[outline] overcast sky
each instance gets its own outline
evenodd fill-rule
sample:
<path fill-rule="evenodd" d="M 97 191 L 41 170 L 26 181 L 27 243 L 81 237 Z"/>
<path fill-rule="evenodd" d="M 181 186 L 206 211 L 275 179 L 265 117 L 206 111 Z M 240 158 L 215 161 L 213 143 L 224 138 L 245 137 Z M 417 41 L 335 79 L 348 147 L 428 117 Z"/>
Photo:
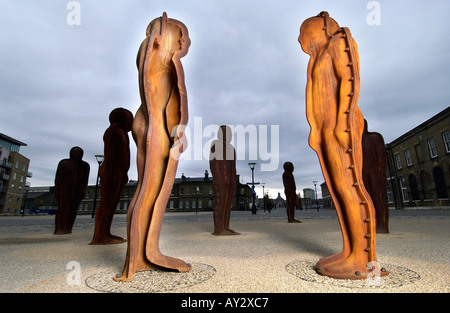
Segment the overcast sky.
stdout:
<path fill-rule="evenodd" d="M 370 1 L 362 0 L 281 0 L 273 1 L 259 0 L 140 0 L 78 0 L 79 11 L 64 0 L 0 0 L 0 132 L 26 143 L 19 151 L 30 159 L 31 186 L 53 186 L 57 164 L 61 159 L 68 158 L 70 147 L 79 146 L 84 149 L 84 159 L 91 165 L 90 184 L 95 184 L 98 166 L 93 155 L 103 153 L 103 133 L 109 125 L 108 115 L 114 108 L 123 107 L 135 113 L 140 104 L 136 63 L 136 55 L 149 21 L 167 11 L 168 17 L 180 20 L 188 27 L 191 43 L 189 53 L 181 60 L 184 66 L 189 107 L 190 150 L 185 152 L 179 164 L 177 176 L 200 177 L 210 165 L 201 152 L 216 137 L 209 131 L 217 125 L 225 124 L 257 131 L 257 141 L 247 140 L 240 148 L 243 157 L 236 162 L 242 184 L 252 180 L 248 162 L 256 162 L 255 181 L 265 183 L 265 189 L 274 198 L 279 191 L 284 198 L 282 181 L 283 163 L 290 160 L 294 165 L 297 189 L 314 188 L 313 181 L 324 182 L 317 156 L 307 143 L 309 128 L 305 113 L 306 66 L 310 56 L 303 53 L 297 40 L 301 22 L 325 10 L 342 26 L 348 27 L 358 45 L 361 69 L 361 88 L 359 106 L 368 122 L 370 131 L 381 133 L 388 143 L 448 107 L 450 95 L 450 77 L 449 73 L 450 43 L 448 16 L 450 1 L 444 0 L 417 1 L 389 0 Z M 130 134 L 132 158 L 129 179 L 137 179 L 135 160 L 136 148 Z M 262 171 L 261 164 L 266 164 L 270 170 Z M 262 187 L 257 187 L 257 194 L 262 197 Z"/>

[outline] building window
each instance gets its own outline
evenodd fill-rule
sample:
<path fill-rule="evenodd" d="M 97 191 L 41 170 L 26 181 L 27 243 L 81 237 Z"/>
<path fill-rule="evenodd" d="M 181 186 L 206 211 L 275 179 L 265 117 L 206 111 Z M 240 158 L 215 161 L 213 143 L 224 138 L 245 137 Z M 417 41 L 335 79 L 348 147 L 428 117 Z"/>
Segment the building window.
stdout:
<path fill-rule="evenodd" d="M 183 209 L 183 202 L 181 199 L 179 202 L 179 209 Z"/>
<path fill-rule="evenodd" d="M 404 202 L 408 202 L 409 201 L 408 190 L 407 191 L 406 181 L 404 177 L 400 178 L 400 185 L 402 193 L 402 197 Z"/>
<path fill-rule="evenodd" d="M 180 187 L 180 195 L 184 195 L 184 188 L 182 187 Z"/>
<path fill-rule="evenodd" d="M 174 208 L 174 204 L 173 200 L 170 200 L 169 203 L 169 208 L 172 209 Z"/>
<path fill-rule="evenodd" d="M 192 202 L 192 207 L 191 205 L 192 209 L 194 209 L 196 208 L 196 203 L 194 199 Z"/>
<path fill-rule="evenodd" d="M 387 202 L 389 203 L 393 203 L 394 201 L 393 194 L 391 188 L 387 187 L 386 186 L 386 190 Z"/>
<path fill-rule="evenodd" d="M 20 168 L 19 167 L 19 161 L 17 161 L 16 164 L 16 169 Z"/>
<path fill-rule="evenodd" d="M 201 210 L 202 206 L 202 200 L 199 200 L 198 203 L 198 208 L 200 208 Z"/>
<path fill-rule="evenodd" d="M 435 139 L 432 138 L 428 139 L 428 145 L 430 153 L 430 157 L 433 158 L 437 157 L 437 152 L 436 147 L 434 141 L 434 140 Z"/>
<path fill-rule="evenodd" d="M 416 146 L 415 144 L 415 149 L 417 160 L 418 164 L 419 163 L 423 162 L 423 158 L 422 149 L 420 145 L 418 143 Z"/>
<path fill-rule="evenodd" d="M 412 162 L 411 155 L 409 149 L 405 150 L 404 152 L 407 166 L 412 166 Z"/>
<path fill-rule="evenodd" d="M 443 134 L 443 139 L 445 148 L 447 153 L 450 153 L 450 131 L 445 131 Z"/>
<path fill-rule="evenodd" d="M 396 154 L 395 156 L 396 166 L 397 164 L 397 169 L 401 169 L 402 168 L 401 163 L 400 157 L 399 154 Z"/>

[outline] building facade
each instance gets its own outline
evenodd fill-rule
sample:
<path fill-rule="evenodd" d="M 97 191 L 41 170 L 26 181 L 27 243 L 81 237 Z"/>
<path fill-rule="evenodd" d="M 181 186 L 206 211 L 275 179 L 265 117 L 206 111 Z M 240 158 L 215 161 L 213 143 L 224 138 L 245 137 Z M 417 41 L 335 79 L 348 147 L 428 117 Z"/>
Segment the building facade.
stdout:
<path fill-rule="evenodd" d="M 207 171 L 205 171 L 204 177 L 197 177 L 193 178 L 187 177 L 183 174 L 181 178 L 176 178 L 172 190 L 167 206 L 166 212 L 188 212 L 213 211 L 215 197 L 212 180 Z M 26 213 L 32 213 L 55 214 L 57 207 L 57 202 L 54 198 L 53 187 L 33 187 L 28 190 Z M 236 190 L 233 196 L 232 206 L 231 210 L 250 210 L 252 201 L 252 192 L 250 187 L 239 183 L 239 175 L 237 176 L 238 184 Z M 100 203 L 100 185 L 95 193 L 96 185 L 89 185 L 86 190 L 85 198 L 82 200 L 78 209 L 78 214 L 92 214 L 95 202 L 96 209 Z M 127 212 L 130 203 L 136 191 L 137 185 L 137 181 L 130 181 L 123 188 L 119 203 L 116 208 L 116 213 L 123 214 Z M 95 195 L 97 196 L 94 202 Z"/>
<path fill-rule="evenodd" d="M 27 177 L 32 177 L 32 173 L 28 171 L 30 160 L 19 153 L 20 147 L 26 145 L 25 143 L 10 137 L 4 134 L 0 133 L 0 215 L 9 215 L 20 214 L 22 207 L 23 198 L 26 188 L 29 184 L 27 182 Z"/>
<path fill-rule="evenodd" d="M 388 179 L 386 189 L 389 206 L 394 206 L 398 209 L 405 207 L 449 206 L 450 184 L 450 108 L 448 108 L 386 145 L 388 161 L 387 175 Z"/>

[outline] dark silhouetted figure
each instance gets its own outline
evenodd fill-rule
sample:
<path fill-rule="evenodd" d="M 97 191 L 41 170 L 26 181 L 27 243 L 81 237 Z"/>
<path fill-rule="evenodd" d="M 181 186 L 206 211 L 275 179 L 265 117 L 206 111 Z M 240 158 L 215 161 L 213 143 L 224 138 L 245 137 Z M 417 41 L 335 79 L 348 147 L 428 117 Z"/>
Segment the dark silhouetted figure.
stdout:
<path fill-rule="evenodd" d="M 295 219 L 294 214 L 295 216 L 295 208 L 297 201 L 296 187 L 295 180 L 293 175 L 294 167 L 291 162 L 285 162 L 283 166 L 284 172 L 282 176 L 284 186 L 284 190 L 286 197 L 286 208 L 288 219 L 288 223 L 301 223 L 301 221 Z"/>
<path fill-rule="evenodd" d="M 210 168 L 213 178 L 213 186 L 215 194 L 215 203 L 213 216 L 214 220 L 214 230 L 213 235 L 239 235 L 240 233 L 234 231 L 229 227 L 230 219 L 230 214 L 233 195 L 236 189 L 237 184 L 236 175 L 236 155 L 234 147 L 231 144 L 232 133 L 230 127 L 223 125 L 219 127 L 218 134 L 218 139 L 213 141 L 211 145 L 210 156 Z"/>
<path fill-rule="evenodd" d="M 54 234 L 67 234 L 71 233 L 74 222 L 76 218 L 78 206 L 83 198 L 84 198 L 89 176 L 90 167 L 88 163 L 82 160 L 83 150 L 79 147 L 73 147 L 70 151 L 70 158 L 61 160 L 58 165 L 55 177 L 55 196 L 58 201 L 58 209 L 55 216 L 55 229 Z"/>
<path fill-rule="evenodd" d="M 112 235 L 110 229 L 115 211 L 120 199 L 120 196 L 124 186 L 128 181 L 128 172 L 130 165 L 130 159 L 129 138 L 127 133 L 131 131 L 133 120 L 133 116 L 131 112 L 123 108 L 116 108 L 109 114 L 109 120 L 111 124 L 105 132 L 103 137 L 104 145 L 104 160 L 100 167 L 99 174 L 101 181 L 101 200 L 95 216 L 95 228 L 93 238 L 90 244 L 96 245 L 103 244 L 112 244 L 125 242 L 124 238 Z"/>
<path fill-rule="evenodd" d="M 376 233 L 389 233 L 388 221 L 389 217 L 389 210 L 386 199 L 386 175 L 387 159 L 384 140 L 382 135 L 376 132 L 369 132 L 367 122 L 365 119 L 364 129 L 362 137 L 363 159 L 363 178 L 364 184 L 375 206 L 376 224 Z"/>

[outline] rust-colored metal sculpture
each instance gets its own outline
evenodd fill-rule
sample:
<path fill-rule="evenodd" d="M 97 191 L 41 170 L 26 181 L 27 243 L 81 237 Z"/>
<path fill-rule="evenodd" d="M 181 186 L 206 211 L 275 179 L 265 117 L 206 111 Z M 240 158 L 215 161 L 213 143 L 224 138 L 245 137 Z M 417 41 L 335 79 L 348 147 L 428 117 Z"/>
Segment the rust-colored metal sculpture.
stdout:
<path fill-rule="evenodd" d="M 368 124 L 365 119 L 364 129 L 362 137 L 363 161 L 363 169 L 362 171 L 364 184 L 373 202 L 375 208 L 376 222 L 376 233 L 389 233 L 388 221 L 389 217 L 389 210 L 386 199 L 386 177 L 387 159 L 385 147 L 385 143 L 383 137 L 380 133 L 368 131 Z"/>
<path fill-rule="evenodd" d="M 298 197 L 296 193 L 296 187 L 295 180 L 293 174 L 294 168 L 293 163 L 289 162 L 285 162 L 283 166 L 284 172 L 282 176 L 284 188 L 284 190 L 286 197 L 286 208 L 288 219 L 288 223 L 301 223 L 301 221 L 295 219 L 295 209 Z"/>
<path fill-rule="evenodd" d="M 343 248 L 341 252 L 321 259 L 316 266 L 317 273 L 335 278 L 348 279 L 365 279 L 377 267 L 376 248 L 375 213 L 372 201 L 364 186 L 362 175 L 362 153 L 361 140 L 364 122 L 362 114 L 357 104 L 360 88 L 359 59 L 357 46 L 348 28 L 342 27 L 324 11 L 317 16 L 309 18 L 302 23 L 300 30 L 299 41 L 304 52 L 310 55 L 307 73 L 306 100 L 306 115 L 311 128 L 309 139 L 309 143 L 318 156 L 324 177 L 335 205 L 343 238 Z M 385 271 L 379 275 L 386 275 Z"/>
<path fill-rule="evenodd" d="M 90 245 L 113 244 L 125 242 L 125 239 L 119 236 L 115 236 L 111 234 L 111 225 L 116 208 L 119 202 L 121 193 L 124 186 L 128 181 L 128 177 L 127 173 L 130 166 L 130 153 L 128 132 L 132 130 L 133 116 L 129 110 L 122 108 L 116 108 L 110 113 L 109 117 L 110 125 L 103 135 L 104 147 L 104 160 L 99 169 L 99 174 L 101 181 L 101 200 L 95 215 L 95 226 L 93 238 Z"/>
<path fill-rule="evenodd" d="M 239 235 L 240 233 L 234 231 L 229 227 L 230 219 L 232 199 L 237 186 L 236 171 L 236 155 L 234 147 L 231 145 L 232 133 L 230 127 L 223 125 L 218 128 L 218 139 L 212 142 L 210 152 L 210 168 L 213 178 L 213 186 L 215 194 L 215 203 L 213 215 L 214 223 L 214 230 L 213 235 Z"/>
<path fill-rule="evenodd" d="M 179 21 L 170 18 L 165 14 L 155 19 L 147 27 L 146 36 L 139 49 L 137 57 L 137 65 L 139 73 L 139 83 L 141 98 L 141 105 L 136 114 L 133 122 L 132 133 L 137 146 L 138 186 L 127 213 L 127 254 L 122 274 L 114 278 L 117 281 L 128 281 L 133 280 L 135 272 L 158 268 L 174 269 L 183 272 L 190 271 L 192 267 L 182 260 L 163 255 L 159 249 L 159 240 L 163 218 L 174 181 L 177 168 L 179 155 L 186 149 L 186 140 L 183 132 L 188 120 L 187 96 L 183 69 L 180 59 L 187 54 L 190 43 L 187 27 Z"/>
<path fill-rule="evenodd" d="M 82 160 L 83 154 L 83 150 L 77 146 L 70 149 L 70 158 L 61 160 L 58 165 L 55 177 L 55 196 L 58 202 L 58 208 L 55 217 L 55 227 L 54 234 L 70 234 L 77 215 L 77 210 L 80 204 L 81 200 L 85 197 L 85 193 L 89 177 L 90 167 L 88 163 Z"/>

